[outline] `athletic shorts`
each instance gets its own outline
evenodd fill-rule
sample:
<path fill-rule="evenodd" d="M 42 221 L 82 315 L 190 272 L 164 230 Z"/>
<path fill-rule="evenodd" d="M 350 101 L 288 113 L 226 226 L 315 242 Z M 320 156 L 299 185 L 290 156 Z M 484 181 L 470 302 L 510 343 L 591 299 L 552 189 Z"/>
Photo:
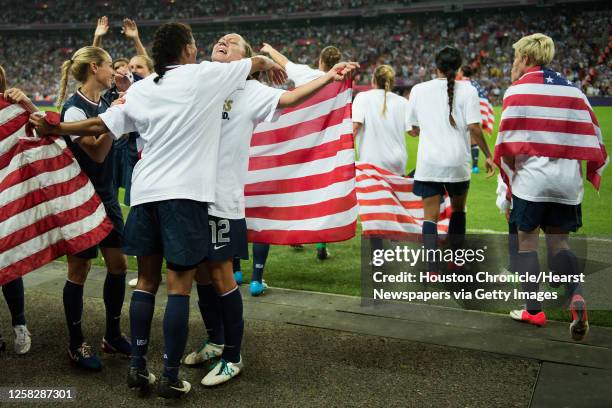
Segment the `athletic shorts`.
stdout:
<path fill-rule="evenodd" d="M 513 195 L 512 198 L 512 208 L 510 216 L 510 222 L 515 223 L 520 231 L 529 232 L 539 227 L 545 230 L 548 227 L 556 227 L 567 232 L 576 232 L 582 225 L 581 205 L 569 205 L 551 202 L 535 202 L 524 200 Z"/>
<path fill-rule="evenodd" d="M 124 240 L 124 225 L 122 213 L 118 201 L 108 203 L 104 203 L 105 210 L 109 218 L 113 224 L 113 228 L 109 234 L 98 244 L 73 255 L 82 259 L 95 259 L 98 255 L 98 248 L 121 248 Z"/>
<path fill-rule="evenodd" d="M 431 197 L 436 195 L 440 195 L 443 196 L 447 191 L 450 197 L 463 195 L 468 191 L 470 183 L 469 180 L 461 182 L 435 182 L 415 180 L 413 186 L 413 193 L 418 196 L 425 198 Z"/>
<path fill-rule="evenodd" d="M 196 266 L 206 258 L 210 239 L 208 221 L 208 203 L 182 199 L 170 200 L 146 203 L 132 207 L 125 226 L 125 239 L 124 252 L 128 255 L 140 256 L 161 255 L 166 259 L 167 264 L 174 265 L 186 270 Z"/>
<path fill-rule="evenodd" d="M 208 221 L 211 240 L 209 244 L 207 260 L 216 261 L 222 261 L 237 258 L 247 260 L 248 256 L 247 228 L 245 219 L 226 219 L 210 215 Z"/>

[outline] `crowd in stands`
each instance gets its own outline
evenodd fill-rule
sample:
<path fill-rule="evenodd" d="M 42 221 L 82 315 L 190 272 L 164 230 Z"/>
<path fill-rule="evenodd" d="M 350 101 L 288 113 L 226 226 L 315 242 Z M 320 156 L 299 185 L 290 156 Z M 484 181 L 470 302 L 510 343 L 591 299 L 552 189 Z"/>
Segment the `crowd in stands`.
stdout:
<path fill-rule="evenodd" d="M 561 72 L 590 96 L 610 95 L 612 90 L 610 49 L 612 44 L 612 11 L 580 12 L 573 10 L 552 13 L 547 8 L 533 11 L 507 11 L 495 14 L 485 13 L 421 16 L 407 16 L 373 20 L 365 25 L 361 20 L 350 23 L 335 21 L 328 22 L 314 21 L 296 27 L 243 30 L 239 27 L 231 28 L 243 35 L 258 50 L 262 42 L 268 42 L 295 62 L 315 65 L 320 49 L 326 45 L 336 45 L 344 52 L 345 58 L 359 62 L 362 68 L 356 79 L 356 84 L 369 85 L 375 65 L 386 63 L 397 69 L 397 86 L 409 88 L 416 83 L 430 79 L 434 74 L 434 57 L 436 50 L 446 44 L 454 45 L 463 51 L 465 62 L 471 64 L 477 72 L 476 78 L 487 91 L 493 104 L 499 104 L 510 81 L 510 73 L 513 57 L 512 43 L 528 33 L 544 32 L 555 40 L 556 54 L 552 68 Z M 56 93 L 61 63 L 80 47 L 92 42 L 92 32 L 77 31 L 24 34 L 0 32 L 0 59 L 6 70 L 12 85 L 20 87 L 37 98 L 52 97 Z M 129 57 L 134 54 L 133 45 L 116 29 L 104 38 L 102 46 L 108 50 L 114 58 Z M 200 52 L 200 59 L 207 59 L 214 41 L 226 31 L 202 31 L 202 27 L 194 26 L 194 33 Z M 152 38 L 152 31 L 141 29 L 141 39 L 148 46 Z M 353 2 L 337 0 L 348 5 Z"/>

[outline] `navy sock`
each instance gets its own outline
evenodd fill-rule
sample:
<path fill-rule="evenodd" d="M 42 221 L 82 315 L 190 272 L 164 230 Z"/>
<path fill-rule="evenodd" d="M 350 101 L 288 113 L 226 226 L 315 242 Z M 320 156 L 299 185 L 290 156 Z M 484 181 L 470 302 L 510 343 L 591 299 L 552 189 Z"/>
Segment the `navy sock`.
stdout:
<path fill-rule="evenodd" d="M 84 338 L 81 327 L 81 323 L 83 307 L 83 286 L 70 281 L 66 281 L 63 292 L 63 301 L 66 320 L 68 326 L 70 341 L 70 349 L 75 350 L 81 346 L 84 341 Z"/>
<path fill-rule="evenodd" d="M 132 295 L 129 312 L 130 316 L 130 322 L 132 349 L 131 362 L 131 367 L 145 368 L 146 364 L 145 359 L 148 349 L 151 325 L 154 311 L 155 301 L 155 295 L 139 290 L 135 290 Z"/>
<path fill-rule="evenodd" d="M 240 351 L 244 328 L 243 311 L 243 306 L 241 294 L 237 287 L 220 297 L 225 335 L 225 346 L 221 357 L 227 361 L 236 363 L 240 361 Z"/>
<path fill-rule="evenodd" d="M 562 250 L 552 257 L 552 270 L 561 276 L 576 277 L 579 273 L 578 261 L 574 253 L 570 250 Z M 582 295 L 582 286 L 580 282 L 571 282 L 566 284 L 570 298 L 574 295 Z"/>
<path fill-rule="evenodd" d="M 24 292 L 23 279 L 20 277 L 2 286 L 2 290 L 10 312 L 13 326 L 26 324 L 24 308 Z"/>
<path fill-rule="evenodd" d="M 434 254 L 429 251 L 437 249 L 437 242 L 438 238 L 437 227 L 437 223 L 430 221 L 423 221 L 422 231 L 424 248 L 429 254 L 428 256 L 431 261 L 428 264 L 429 272 L 438 272 L 438 267 L 437 262 L 433 259 Z"/>
<path fill-rule="evenodd" d="M 471 147 L 472 163 L 472 167 L 477 167 L 478 165 L 479 153 L 479 149 L 477 144 L 472 144 Z"/>
<path fill-rule="evenodd" d="M 516 223 L 509 222 L 508 225 L 509 232 L 508 241 L 509 265 L 510 272 L 518 272 L 516 261 L 517 263 L 516 259 L 518 252 L 518 229 Z"/>
<path fill-rule="evenodd" d="M 206 285 L 197 284 L 197 288 L 199 300 L 198 303 L 199 307 L 206 329 L 208 336 L 208 341 L 220 345 L 224 344 L 224 335 L 221 302 L 212 284 Z"/>
<path fill-rule="evenodd" d="M 117 275 L 107 273 L 103 290 L 103 295 L 106 311 L 106 329 L 105 338 L 108 340 L 112 340 L 121 336 L 120 320 L 122 307 L 125 295 L 125 284 L 126 276 L 125 274 Z"/>
<path fill-rule="evenodd" d="M 241 262 L 240 258 L 234 258 L 233 261 L 233 272 L 236 272 L 241 271 Z"/>
<path fill-rule="evenodd" d="M 539 274 L 540 268 L 538 257 L 538 253 L 535 251 L 530 251 L 528 252 L 518 252 L 517 257 L 517 266 L 518 272 L 522 275 L 531 275 L 531 276 Z M 536 300 L 528 300 L 526 302 L 526 309 L 531 315 L 539 313 L 542 309 L 542 303 Z M 539 291 L 539 282 L 528 282 L 530 281 L 521 283 L 522 289 L 525 292 L 534 293 Z"/>
<path fill-rule="evenodd" d="M 189 305 L 189 296 L 183 295 L 168 295 L 168 301 L 166 307 L 163 323 L 164 339 L 164 366 L 163 375 L 172 380 L 177 380 L 180 362 L 183 355 L 187 341 L 188 335 Z"/>
<path fill-rule="evenodd" d="M 451 217 L 449 223 L 449 228 L 448 230 L 450 245 L 452 249 L 457 249 L 461 248 L 465 239 L 466 225 L 466 212 L 452 212 Z"/>
<path fill-rule="evenodd" d="M 255 281 L 262 282 L 264 269 L 270 248 L 270 244 L 253 243 L 253 271 L 251 281 Z"/>

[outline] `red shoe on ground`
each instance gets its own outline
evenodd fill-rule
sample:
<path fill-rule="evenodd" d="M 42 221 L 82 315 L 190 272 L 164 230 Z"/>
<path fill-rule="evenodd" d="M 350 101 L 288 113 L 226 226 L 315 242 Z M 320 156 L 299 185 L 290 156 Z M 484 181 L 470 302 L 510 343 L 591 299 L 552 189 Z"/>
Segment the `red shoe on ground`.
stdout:
<path fill-rule="evenodd" d="M 573 295 L 570 305 L 570 309 L 572 316 L 573 321 L 570 325 L 570 332 L 572 339 L 579 341 L 583 340 L 589 330 L 588 316 L 587 312 L 586 303 L 581 295 Z"/>
<path fill-rule="evenodd" d="M 542 328 L 546 323 L 546 317 L 543 311 L 541 311 L 534 315 L 530 314 L 527 310 L 524 309 L 520 310 L 514 310 L 509 313 L 512 319 L 523 322 L 535 325 Z"/>

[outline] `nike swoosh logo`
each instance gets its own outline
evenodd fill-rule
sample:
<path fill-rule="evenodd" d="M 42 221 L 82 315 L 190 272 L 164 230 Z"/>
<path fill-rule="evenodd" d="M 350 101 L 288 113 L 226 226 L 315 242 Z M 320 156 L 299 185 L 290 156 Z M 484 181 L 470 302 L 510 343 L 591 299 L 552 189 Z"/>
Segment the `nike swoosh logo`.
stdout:
<path fill-rule="evenodd" d="M 185 392 L 185 387 L 179 388 L 170 386 L 170 388 L 176 390 L 180 392 Z"/>
<path fill-rule="evenodd" d="M 214 245 L 214 250 L 217 250 L 222 248 L 228 245 L 226 243 L 225 245 L 221 245 L 221 246 Z"/>

